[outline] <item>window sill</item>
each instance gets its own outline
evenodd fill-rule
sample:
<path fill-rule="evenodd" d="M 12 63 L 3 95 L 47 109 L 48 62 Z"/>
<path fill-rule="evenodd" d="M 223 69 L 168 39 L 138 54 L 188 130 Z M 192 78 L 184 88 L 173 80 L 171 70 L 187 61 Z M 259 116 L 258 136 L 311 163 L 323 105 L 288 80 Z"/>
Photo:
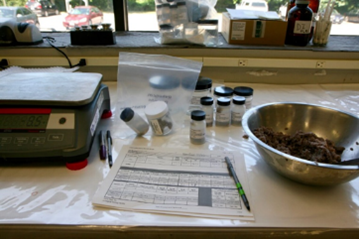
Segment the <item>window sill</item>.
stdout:
<path fill-rule="evenodd" d="M 359 82 L 359 36 L 331 36 L 328 45 L 324 47 L 318 47 L 310 45 L 304 47 L 286 46 L 262 46 L 240 45 L 229 45 L 220 34 L 218 47 L 205 47 L 197 45 L 161 45 L 155 42 L 155 38 L 159 36 L 157 32 L 116 32 L 116 45 L 86 46 L 71 45 L 69 33 L 43 33 L 43 36 L 53 37 L 56 41 L 54 45 L 61 49 L 71 60 L 75 64 L 82 58 L 86 59 L 87 67 L 81 67 L 81 71 L 102 73 L 105 80 L 117 80 L 117 68 L 119 52 L 123 51 L 150 54 L 164 54 L 177 57 L 182 57 L 203 62 L 202 73 L 209 77 L 222 79 L 228 81 L 282 83 L 316 83 L 320 82 L 337 83 L 344 83 Z M 8 59 L 10 67 L 13 65 L 27 67 L 69 66 L 67 60 L 46 41 L 37 45 L 17 46 L 1 46 L 1 59 Z M 248 65 L 239 65 L 239 60 L 245 60 Z M 317 62 L 325 62 L 324 67 L 317 67 Z M 264 76 L 252 71 L 265 71 Z M 308 77 L 308 73 L 314 77 Z"/>

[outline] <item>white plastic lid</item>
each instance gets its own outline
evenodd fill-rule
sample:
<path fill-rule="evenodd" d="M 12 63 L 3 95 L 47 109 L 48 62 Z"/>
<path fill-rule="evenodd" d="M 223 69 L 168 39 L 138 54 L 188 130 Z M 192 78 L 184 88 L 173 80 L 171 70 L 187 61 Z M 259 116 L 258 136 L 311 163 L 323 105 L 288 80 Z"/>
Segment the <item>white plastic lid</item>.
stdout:
<path fill-rule="evenodd" d="M 145 111 L 146 116 L 150 119 L 157 119 L 167 114 L 168 110 L 168 108 L 167 104 L 163 101 L 157 101 L 150 103 L 146 106 Z"/>

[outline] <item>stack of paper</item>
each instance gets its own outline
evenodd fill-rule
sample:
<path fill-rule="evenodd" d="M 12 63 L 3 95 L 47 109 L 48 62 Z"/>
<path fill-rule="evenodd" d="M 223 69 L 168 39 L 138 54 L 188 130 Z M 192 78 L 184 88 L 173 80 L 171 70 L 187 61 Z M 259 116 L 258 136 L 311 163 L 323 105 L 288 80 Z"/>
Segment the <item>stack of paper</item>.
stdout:
<path fill-rule="evenodd" d="M 250 203 L 251 199 L 245 164 L 243 156 L 240 152 L 229 152 L 202 150 L 180 150 L 165 148 L 155 148 L 128 146 L 123 146 L 115 163 L 93 199 L 93 205 L 142 212 L 162 213 L 200 217 L 249 220 L 254 220 L 254 214 L 246 209 L 236 187 L 233 179 L 230 175 L 223 157 L 228 156 L 234 164 L 239 179 Z"/>

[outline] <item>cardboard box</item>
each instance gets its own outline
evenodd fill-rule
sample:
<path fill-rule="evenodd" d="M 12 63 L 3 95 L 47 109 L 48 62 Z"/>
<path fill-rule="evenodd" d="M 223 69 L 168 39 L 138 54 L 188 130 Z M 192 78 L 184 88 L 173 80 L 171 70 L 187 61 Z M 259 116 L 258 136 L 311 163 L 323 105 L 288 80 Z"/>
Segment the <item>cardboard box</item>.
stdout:
<path fill-rule="evenodd" d="M 265 45 L 280 46 L 284 45 L 285 41 L 287 26 L 287 22 L 282 20 L 245 20 L 243 19 L 239 20 L 235 20 L 231 19 L 229 13 L 227 12 L 222 14 L 222 34 L 223 36 L 229 44 L 252 45 Z"/>

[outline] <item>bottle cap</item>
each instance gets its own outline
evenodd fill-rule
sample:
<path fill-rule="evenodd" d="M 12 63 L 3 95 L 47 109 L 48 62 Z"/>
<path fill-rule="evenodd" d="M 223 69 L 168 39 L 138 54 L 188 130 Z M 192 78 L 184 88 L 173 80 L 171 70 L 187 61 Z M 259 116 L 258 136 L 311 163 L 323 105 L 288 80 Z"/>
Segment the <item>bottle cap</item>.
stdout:
<path fill-rule="evenodd" d="M 232 96 L 233 94 L 233 89 L 229 87 L 223 86 L 219 86 L 214 89 L 214 94 L 220 96 Z"/>
<path fill-rule="evenodd" d="M 234 96 L 232 100 L 232 102 L 236 105 L 241 105 L 245 104 L 246 98 L 241 96 Z"/>
<path fill-rule="evenodd" d="M 205 112 L 201 110 L 195 110 L 191 112 L 191 119 L 198 121 L 203 120 L 205 120 L 205 116 L 206 116 Z"/>
<path fill-rule="evenodd" d="M 195 89 L 197 90 L 201 90 L 208 89 L 212 87 L 212 79 L 205 77 L 201 77 L 201 75 L 197 82 L 196 87 Z"/>
<path fill-rule="evenodd" d="M 130 108 L 125 108 L 121 113 L 120 117 L 124 122 L 128 122 L 132 119 L 134 115 L 134 111 Z"/>
<path fill-rule="evenodd" d="M 230 105 L 231 100 L 230 99 L 230 98 L 225 97 L 221 97 L 217 99 L 217 104 L 221 106 L 226 106 Z"/>
<path fill-rule="evenodd" d="M 249 87 L 241 86 L 237 86 L 239 87 L 235 87 L 234 90 L 234 94 L 240 96 L 249 96 L 253 95 L 253 89 Z"/>
<path fill-rule="evenodd" d="M 146 116 L 150 119 L 156 119 L 160 118 L 169 112 L 167 104 L 163 101 L 156 101 L 151 103 L 150 103 L 146 106 L 145 111 Z"/>
<path fill-rule="evenodd" d="M 211 97 L 205 96 L 207 97 L 201 97 L 200 100 L 201 105 L 213 105 L 213 98 Z"/>

